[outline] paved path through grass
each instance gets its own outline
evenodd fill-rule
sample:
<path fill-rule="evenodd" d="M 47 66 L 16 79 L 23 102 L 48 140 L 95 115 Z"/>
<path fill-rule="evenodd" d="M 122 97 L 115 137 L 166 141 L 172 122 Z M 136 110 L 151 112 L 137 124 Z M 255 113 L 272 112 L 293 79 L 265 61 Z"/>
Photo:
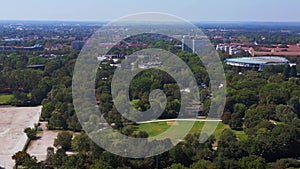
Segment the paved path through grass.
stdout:
<path fill-rule="evenodd" d="M 198 122 L 220 122 L 223 120 L 217 119 L 164 119 L 160 120 L 153 120 L 149 121 L 137 122 L 137 124 L 143 124 L 152 123 L 163 122 L 178 121 L 183 121 Z"/>

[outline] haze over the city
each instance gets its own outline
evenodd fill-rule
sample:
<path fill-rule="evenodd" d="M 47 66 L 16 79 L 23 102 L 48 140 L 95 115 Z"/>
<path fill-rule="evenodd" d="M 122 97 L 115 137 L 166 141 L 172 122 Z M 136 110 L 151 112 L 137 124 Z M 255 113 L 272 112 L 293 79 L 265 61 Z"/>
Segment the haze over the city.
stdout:
<path fill-rule="evenodd" d="M 299 21 L 300 11 L 298 8 L 300 5 L 300 1 L 296 0 L 264 0 L 226 0 L 228 1 L 220 0 L 189 0 L 185 1 L 163 0 L 131 0 L 127 1 L 119 0 L 111 0 L 107 1 L 101 0 L 74 0 L 70 1 L 52 0 L 41 1 L 39 0 L 28 0 L 24 1 L 18 0 L 11 0 L 9 1 L 3 1 L 1 5 L 0 20 L 53 20 L 76 21 L 107 21 L 116 19 L 123 16 L 135 13 L 148 12 L 159 12 L 172 14 L 186 19 L 190 21 L 256 21 L 263 22 L 267 21 L 274 22 L 295 22 Z"/>

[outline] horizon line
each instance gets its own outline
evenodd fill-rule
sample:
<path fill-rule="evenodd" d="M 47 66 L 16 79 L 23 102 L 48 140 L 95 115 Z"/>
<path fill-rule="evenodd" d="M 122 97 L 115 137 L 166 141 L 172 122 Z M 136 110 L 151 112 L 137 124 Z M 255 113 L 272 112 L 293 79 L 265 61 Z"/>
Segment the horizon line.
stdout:
<path fill-rule="evenodd" d="M 94 23 L 108 23 L 114 21 L 112 20 L 67 20 L 61 19 L 63 20 L 57 19 L 39 19 L 41 20 L 35 19 L 0 19 L 0 22 L 74 22 L 89 23 L 93 22 Z M 241 21 L 235 20 L 229 21 L 231 20 L 217 21 L 219 20 L 214 21 L 212 20 L 208 21 L 201 20 L 197 21 L 190 21 L 188 22 L 195 23 L 300 23 L 300 19 L 299 21 L 271 21 L 265 20 L 267 21 L 257 20 Z"/>

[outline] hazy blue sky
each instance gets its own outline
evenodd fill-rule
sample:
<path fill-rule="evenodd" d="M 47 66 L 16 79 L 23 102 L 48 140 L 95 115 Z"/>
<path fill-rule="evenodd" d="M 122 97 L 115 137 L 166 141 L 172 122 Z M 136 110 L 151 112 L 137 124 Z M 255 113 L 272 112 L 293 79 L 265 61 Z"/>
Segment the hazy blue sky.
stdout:
<path fill-rule="evenodd" d="M 191 21 L 300 21 L 300 0 L 7 0 L 1 1 L 0 20 L 69 20 L 86 21 L 95 20 L 100 21 L 116 19 L 125 15 L 141 12 L 161 12 L 173 14 Z"/>

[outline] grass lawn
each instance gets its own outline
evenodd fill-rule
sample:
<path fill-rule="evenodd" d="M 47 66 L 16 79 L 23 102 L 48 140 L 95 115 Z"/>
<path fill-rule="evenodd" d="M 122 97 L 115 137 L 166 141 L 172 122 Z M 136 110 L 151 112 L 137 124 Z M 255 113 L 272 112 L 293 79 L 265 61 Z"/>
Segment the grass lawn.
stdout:
<path fill-rule="evenodd" d="M 238 138 L 241 140 L 247 140 L 248 138 L 248 136 L 243 132 L 245 131 L 239 131 L 233 130 L 233 131 L 237 137 Z"/>
<path fill-rule="evenodd" d="M 0 94 L 0 105 L 7 104 L 9 104 L 10 99 L 14 96 L 11 94 Z"/>
<path fill-rule="evenodd" d="M 156 136 L 162 133 L 168 129 L 171 126 L 166 123 L 168 122 L 156 122 L 158 123 L 153 123 L 141 124 L 137 126 L 137 131 L 146 131 L 151 137 Z"/>
<path fill-rule="evenodd" d="M 169 121 L 171 122 L 158 122 L 154 123 L 142 124 L 136 126 L 136 131 L 146 131 L 149 135 L 151 137 L 157 136 L 165 131 L 175 123 L 177 123 L 173 121 Z M 223 130 L 226 129 L 230 129 L 229 125 L 224 124 L 220 122 L 217 127 L 213 134 L 218 142 L 219 138 L 220 140 L 220 136 Z M 189 133 L 193 134 L 196 133 L 200 133 L 204 126 L 205 122 L 195 122 Z M 233 131 L 240 140 L 245 140 L 247 139 L 247 135 L 242 131 L 237 131 L 233 130 Z M 181 124 L 184 123 L 191 123 L 189 122 L 180 122 Z M 214 127 L 214 125 L 212 122 L 212 127 Z M 206 122 L 209 123 L 211 122 Z"/>
<path fill-rule="evenodd" d="M 134 100 L 131 101 L 132 105 L 137 105 L 138 104 L 140 100 L 138 99 Z"/>

